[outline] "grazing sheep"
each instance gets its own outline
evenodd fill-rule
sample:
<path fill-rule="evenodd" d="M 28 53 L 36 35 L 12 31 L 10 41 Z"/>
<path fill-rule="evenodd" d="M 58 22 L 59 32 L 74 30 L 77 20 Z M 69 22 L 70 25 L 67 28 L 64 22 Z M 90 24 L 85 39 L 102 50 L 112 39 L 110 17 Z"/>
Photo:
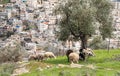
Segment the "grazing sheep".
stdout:
<path fill-rule="evenodd" d="M 86 58 L 89 58 L 91 56 L 95 56 L 95 55 L 92 49 L 88 48 L 84 49 L 81 49 L 79 50 L 80 54 L 79 53 L 80 59 L 78 60 L 86 60 Z"/>
<path fill-rule="evenodd" d="M 69 54 L 73 52 L 73 50 L 69 49 L 68 51 L 67 49 L 66 55 L 68 59 L 68 63 L 69 61 Z"/>
<path fill-rule="evenodd" d="M 41 62 L 44 58 L 45 54 L 44 53 L 40 53 L 38 54 L 37 55 L 37 60 L 40 61 L 41 59 Z"/>
<path fill-rule="evenodd" d="M 54 53 L 50 52 L 45 52 L 44 57 L 47 58 L 55 58 L 56 60 L 56 55 L 55 57 Z"/>
<path fill-rule="evenodd" d="M 69 56 L 69 61 L 72 63 L 78 63 L 79 59 L 79 54 L 72 52 L 74 53 L 70 53 Z"/>
<path fill-rule="evenodd" d="M 84 49 L 83 48 L 83 53 L 87 56 L 94 56 L 95 55 L 92 49 L 88 48 Z"/>
<path fill-rule="evenodd" d="M 85 60 L 85 56 L 83 52 L 83 49 L 80 49 L 79 52 L 79 58 L 80 56 L 79 60 Z"/>
<path fill-rule="evenodd" d="M 41 59 L 41 62 L 44 58 L 44 54 L 39 54 L 35 55 L 30 55 L 28 59 L 29 61 L 33 60 L 37 61 L 35 60 L 40 61 Z"/>
<path fill-rule="evenodd" d="M 29 61 L 33 60 L 37 60 L 37 56 L 35 55 L 30 55 L 28 59 Z"/>
<path fill-rule="evenodd" d="M 87 52 L 89 56 L 95 56 L 95 54 L 92 49 L 88 48 L 87 47 L 88 52 Z"/>

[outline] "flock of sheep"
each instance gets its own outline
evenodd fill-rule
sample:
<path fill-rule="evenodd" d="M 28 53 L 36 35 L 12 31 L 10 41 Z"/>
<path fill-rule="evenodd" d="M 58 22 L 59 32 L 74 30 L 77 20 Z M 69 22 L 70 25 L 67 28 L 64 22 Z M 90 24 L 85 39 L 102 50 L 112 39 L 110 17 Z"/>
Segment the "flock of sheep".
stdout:
<path fill-rule="evenodd" d="M 50 58 L 55 58 L 56 60 L 56 57 L 53 52 L 49 52 L 41 51 L 40 53 L 36 53 L 32 55 L 31 56 L 30 54 L 28 59 L 29 61 L 32 60 L 36 60 L 40 61 Z"/>
<path fill-rule="evenodd" d="M 68 62 L 73 63 L 78 63 L 80 59 L 81 60 L 87 61 L 86 60 L 87 58 L 91 56 L 95 56 L 95 55 L 92 49 L 88 48 L 86 49 L 81 49 L 80 48 L 79 53 L 75 52 L 72 50 L 68 50 L 66 51 L 66 55 L 68 59 Z M 56 60 L 56 57 L 53 52 L 49 52 L 41 51 L 40 53 L 36 53 L 32 55 L 29 55 L 28 61 L 29 59 L 29 61 L 32 60 L 36 60 L 41 61 L 45 60 L 49 58 L 55 58 Z"/>
<path fill-rule="evenodd" d="M 72 50 L 68 50 L 66 53 L 67 59 L 68 57 L 68 62 L 73 63 L 78 63 L 80 59 L 81 60 L 87 61 L 85 60 L 91 56 L 95 56 L 95 55 L 92 49 L 88 48 L 84 49 L 80 49 L 79 52 L 80 53 L 77 53 Z"/>
<path fill-rule="evenodd" d="M 87 58 L 91 56 L 95 56 L 95 55 L 92 49 L 88 48 L 84 49 L 80 49 L 79 52 L 80 53 L 75 52 L 74 50 L 70 50 L 70 49 L 66 51 L 66 55 L 68 59 L 68 62 L 73 63 L 78 63 L 80 59 L 81 60 L 87 61 L 86 60 Z M 56 60 L 56 57 L 54 53 L 52 52 L 40 51 L 42 52 L 36 53 L 36 52 L 33 54 L 29 55 L 28 60 L 36 60 L 41 61 L 45 60 L 49 58 L 55 58 Z M 7 43 L 6 46 L 7 46 L 11 45 L 13 48 L 16 47 L 14 43 L 13 45 L 14 42 L 20 43 L 20 37 L 17 35 L 13 35 L 15 36 L 12 36 L 8 39 L 6 40 L 10 43 Z M 9 42 L 10 40 L 11 42 Z"/>

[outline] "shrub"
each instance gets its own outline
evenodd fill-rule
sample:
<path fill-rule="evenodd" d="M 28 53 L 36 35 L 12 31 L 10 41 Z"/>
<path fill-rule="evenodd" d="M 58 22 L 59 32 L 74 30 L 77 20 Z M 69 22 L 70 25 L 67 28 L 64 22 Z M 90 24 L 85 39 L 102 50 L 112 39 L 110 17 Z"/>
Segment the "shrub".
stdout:
<path fill-rule="evenodd" d="M 98 36 L 96 37 L 89 43 L 89 47 L 93 48 L 94 49 L 106 49 L 107 47 L 107 42 L 102 40 L 101 37 Z"/>
<path fill-rule="evenodd" d="M 1 2 L 0 0 L 0 4 L 5 4 L 10 2 L 10 0 L 2 0 Z"/>
<path fill-rule="evenodd" d="M 13 72 L 13 71 L 15 68 L 15 64 L 13 63 L 3 63 L 5 64 L 1 64 L 0 67 L 0 76 L 10 76 Z"/>
<path fill-rule="evenodd" d="M 22 59 L 22 55 L 25 53 L 21 50 L 21 48 L 20 44 L 16 44 L 16 46 L 15 47 L 7 46 L 3 48 L 0 49 L 0 63 L 7 62 L 16 62 Z"/>

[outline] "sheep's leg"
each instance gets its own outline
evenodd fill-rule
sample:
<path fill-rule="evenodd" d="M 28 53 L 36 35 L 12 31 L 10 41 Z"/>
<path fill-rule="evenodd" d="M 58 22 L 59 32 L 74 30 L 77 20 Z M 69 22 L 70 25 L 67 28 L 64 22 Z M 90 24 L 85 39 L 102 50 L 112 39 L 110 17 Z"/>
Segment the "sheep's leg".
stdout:
<path fill-rule="evenodd" d="M 76 63 L 79 63 L 77 59 Z"/>
<path fill-rule="evenodd" d="M 82 53 L 80 53 L 79 56 L 79 60 L 83 59 L 82 60 L 84 61 L 86 59 L 84 54 Z"/>
<path fill-rule="evenodd" d="M 73 60 L 69 60 L 71 64 L 73 64 Z"/>
<path fill-rule="evenodd" d="M 70 63 L 73 64 L 74 64 L 72 60 Z"/>
<path fill-rule="evenodd" d="M 34 58 L 35 62 L 37 59 L 38 58 Z"/>
<path fill-rule="evenodd" d="M 68 63 L 70 61 L 68 56 Z"/>
<path fill-rule="evenodd" d="M 88 58 L 88 56 L 85 56 L 84 62 L 85 61 L 86 62 Z"/>
<path fill-rule="evenodd" d="M 56 59 L 56 56 L 53 57 Z"/>
<path fill-rule="evenodd" d="M 40 57 L 37 58 L 37 59 L 39 63 Z"/>

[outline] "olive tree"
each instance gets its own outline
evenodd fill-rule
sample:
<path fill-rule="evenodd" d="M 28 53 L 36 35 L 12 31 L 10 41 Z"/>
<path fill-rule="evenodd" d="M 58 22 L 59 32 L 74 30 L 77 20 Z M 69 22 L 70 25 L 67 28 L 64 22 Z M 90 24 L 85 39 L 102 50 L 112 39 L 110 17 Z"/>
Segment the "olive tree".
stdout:
<path fill-rule="evenodd" d="M 55 8 L 54 12 L 56 15 L 60 15 L 60 18 L 58 23 L 60 30 L 58 33 L 58 36 L 59 40 L 65 41 L 70 37 L 68 36 L 72 35 L 74 40 L 81 40 L 81 48 L 83 49 L 87 48 L 87 41 L 91 36 L 95 34 L 95 30 L 99 30 L 100 33 L 103 39 L 108 38 L 106 37 L 111 37 L 113 27 L 112 26 L 112 14 L 111 16 L 112 7 L 113 7 L 109 0 L 65 0 L 60 2 L 59 2 L 58 6 Z M 96 29 L 96 27 L 99 27 L 99 29 Z"/>

